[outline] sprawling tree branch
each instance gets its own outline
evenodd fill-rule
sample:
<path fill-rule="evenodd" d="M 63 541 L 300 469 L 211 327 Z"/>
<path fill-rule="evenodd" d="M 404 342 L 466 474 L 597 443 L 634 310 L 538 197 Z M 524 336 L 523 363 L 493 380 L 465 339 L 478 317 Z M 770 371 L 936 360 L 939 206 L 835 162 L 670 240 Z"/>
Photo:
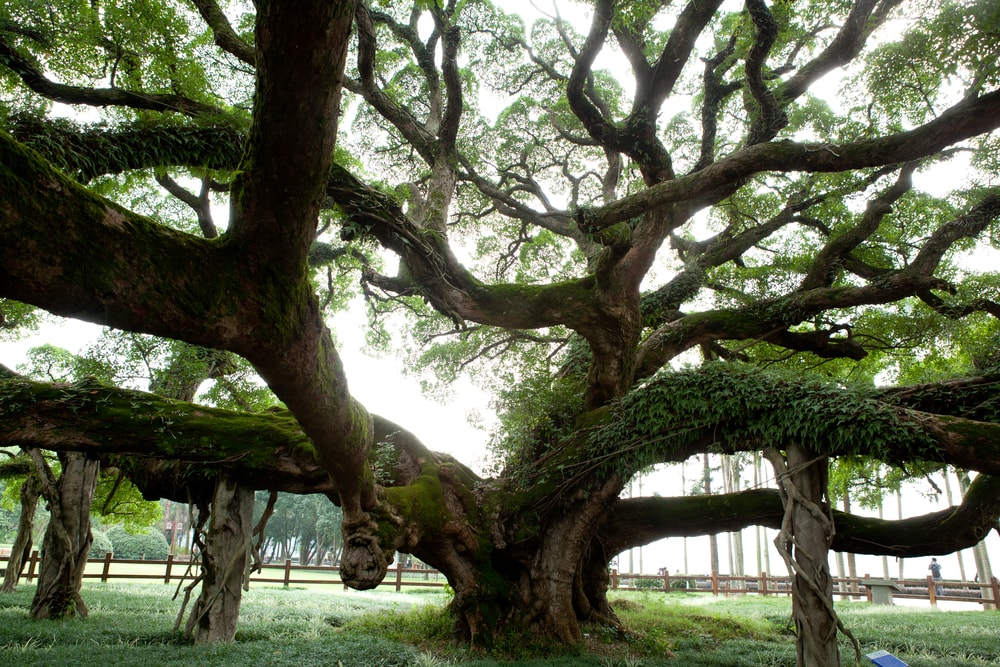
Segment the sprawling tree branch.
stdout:
<path fill-rule="evenodd" d="M 1000 530 L 1000 478 L 982 474 L 975 480 L 959 506 L 900 520 L 886 520 L 833 510 L 835 530 L 832 547 L 836 550 L 853 553 L 911 557 L 950 553 L 976 545 L 992 530 Z M 753 525 L 780 528 L 784 511 L 778 490 L 759 489 L 711 496 L 649 497 L 621 500 L 612 507 L 597 536 L 611 554 L 668 537 L 693 536 L 740 530 Z"/>
<path fill-rule="evenodd" d="M 254 66 L 256 62 L 256 54 L 254 48 L 239 36 L 233 28 L 221 8 L 215 0 L 192 0 L 205 22 L 212 30 L 215 36 L 215 44 L 241 61 L 248 65 Z"/>
<path fill-rule="evenodd" d="M 97 89 L 58 83 L 45 76 L 41 68 L 20 54 L 6 41 L 0 37 L 0 65 L 5 66 L 18 75 L 30 89 L 48 99 L 68 104 L 101 107 L 117 106 L 143 110 L 178 113 L 189 116 L 203 116 L 222 115 L 223 111 L 217 107 L 194 100 L 178 94 L 162 94 L 139 91 L 131 91 L 119 88 L 105 88 Z"/>
<path fill-rule="evenodd" d="M 593 229 L 610 226 L 637 216 L 652 208 L 682 201 L 704 203 L 702 194 L 730 186 L 754 174 L 771 171 L 782 172 L 838 172 L 909 161 L 929 156 L 951 145 L 1000 128 L 1000 91 L 993 91 L 977 97 L 962 100 L 931 121 L 915 129 L 874 139 L 837 144 L 801 143 L 791 141 L 769 142 L 753 145 L 736 152 L 694 173 L 652 186 L 608 205 L 582 213 L 586 226 Z"/>

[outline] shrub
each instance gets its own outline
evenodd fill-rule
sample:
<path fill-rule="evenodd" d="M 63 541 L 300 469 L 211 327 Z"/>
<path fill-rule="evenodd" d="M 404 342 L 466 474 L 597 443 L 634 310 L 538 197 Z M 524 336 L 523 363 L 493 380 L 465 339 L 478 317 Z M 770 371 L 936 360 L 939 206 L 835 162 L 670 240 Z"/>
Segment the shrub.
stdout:
<path fill-rule="evenodd" d="M 109 552 L 115 551 L 111 540 L 105 532 L 94 530 L 92 531 L 93 539 L 87 558 L 103 558 Z"/>
<path fill-rule="evenodd" d="M 146 559 L 159 560 L 166 559 L 169 552 L 169 546 L 163 535 L 157 531 L 144 534 L 131 534 L 126 531 L 120 525 L 107 530 L 107 535 L 114 547 L 113 551 L 116 558 L 125 559 Z"/>

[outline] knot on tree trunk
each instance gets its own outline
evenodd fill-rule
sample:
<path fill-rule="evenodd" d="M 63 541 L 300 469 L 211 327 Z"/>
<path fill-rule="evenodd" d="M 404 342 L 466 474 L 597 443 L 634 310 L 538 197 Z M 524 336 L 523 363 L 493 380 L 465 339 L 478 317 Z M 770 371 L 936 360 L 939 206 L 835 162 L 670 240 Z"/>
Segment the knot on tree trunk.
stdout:
<path fill-rule="evenodd" d="M 359 526 L 348 532 L 349 528 L 345 523 L 344 529 L 346 534 L 340 568 L 340 575 L 344 584 L 356 590 L 366 590 L 374 588 L 380 584 L 386 575 L 390 558 L 383 552 L 377 535 L 373 533 L 369 525 Z"/>

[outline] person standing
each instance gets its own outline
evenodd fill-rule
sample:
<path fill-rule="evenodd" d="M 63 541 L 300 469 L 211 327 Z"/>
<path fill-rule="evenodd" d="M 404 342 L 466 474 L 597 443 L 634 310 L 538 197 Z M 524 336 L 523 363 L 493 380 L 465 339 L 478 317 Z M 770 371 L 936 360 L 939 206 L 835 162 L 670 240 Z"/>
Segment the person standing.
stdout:
<path fill-rule="evenodd" d="M 937 559 L 932 557 L 931 561 L 928 567 L 934 581 L 938 582 L 942 581 L 941 570 L 941 566 L 937 561 Z M 942 586 L 935 584 L 935 592 L 936 596 L 942 595 Z"/>

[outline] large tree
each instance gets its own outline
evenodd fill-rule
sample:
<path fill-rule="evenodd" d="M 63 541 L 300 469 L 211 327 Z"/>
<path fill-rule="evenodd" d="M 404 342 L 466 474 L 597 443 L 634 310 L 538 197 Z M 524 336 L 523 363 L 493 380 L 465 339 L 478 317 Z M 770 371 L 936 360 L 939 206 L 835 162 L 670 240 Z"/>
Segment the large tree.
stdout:
<path fill-rule="evenodd" d="M 459 634 L 478 642 L 506 624 L 524 625 L 568 643 L 581 639 L 580 621 L 618 622 L 605 597 L 608 561 L 623 549 L 668 535 L 714 533 L 756 523 L 779 527 L 797 578 L 800 662 L 834 664 L 825 549 L 910 555 L 944 552 L 974 543 L 996 524 L 1000 434 L 991 364 L 1000 313 L 996 275 L 961 262 L 997 236 L 1000 10 L 989 0 L 929 3 L 883 0 L 726 3 L 719 0 L 566 3 L 529 25 L 486 1 L 230 3 L 137 0 L 130 2 L 6 2 L 0 21 L 0 72 L 5 92 L 0 141 L 0 296 L 73 317 L 235 353 L 247 359 L 290 412 L 240 415 L 87 384 L 65 387 L 3 380 L 2 441 L 31 447 L 148 456 L 147 493 L 179 496 L 192 467 L 258 488 L 326 493 L 344 508 L 342 577 L 358 589 L 379 583 L 395 550 L 413 553 L 449 576 Z M 352 397 L 327 321 L 328 308 L 344 302 L 354 281 L 369 300 L 374 338 L 384 341 L 404 316 L 410 337 L 395 343 L 446 382 L 466 368 L 497 393 L 500 472 L 487 480 L 421 444 L 403 428 L 371 414 Z M 892 464 L 951 464 L 981 472 L 960 509 L 896 524 L 837 514 L 825 498 L 829 457 L 866 456 Z M 630 477 L 651 464 L 738 450 L 765 450 L 782 477 L 781 489 L 712 497 L 619 499 Z M 980 378 L 879 391 L 803 378 L 818 369 L 835 378 L 913 377 L 912 355 L 980 370 Z M 64 104 L 101 113 L 98 126 L 57 118 Z M 940 181 L 961 170 L 952 189 L 926 192 L 913 185 L 927 172 Z M 211 204 L 229 203 L 224 232 L 216 236 Z M 154 203 L 157 186 L 183 205 Z"/>

